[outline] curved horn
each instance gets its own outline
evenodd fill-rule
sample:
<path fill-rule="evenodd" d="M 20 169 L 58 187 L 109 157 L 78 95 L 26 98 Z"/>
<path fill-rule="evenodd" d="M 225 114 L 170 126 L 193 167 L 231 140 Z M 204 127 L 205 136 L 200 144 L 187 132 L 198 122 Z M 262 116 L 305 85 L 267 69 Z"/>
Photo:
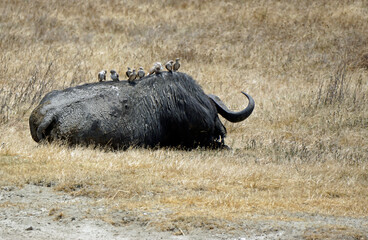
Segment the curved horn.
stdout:
<path fill-rule="evenodd" d="M 249 117 L 254 109 L 255 105 L 253 98 L 249 95 L 242 91 L 243 94 L 248 98 L 249 102 L 247 107 L 243 110 L 238 112 L 234 112 L 228 109 L 225 105 L 220 99 L 220 98 L 214 95 L 210 94 L 208 94 L 208 96 L 213 102 L 216 106 L 218 113 L 226 119 L 231 122 L 239 122 L 244 120 Z"/>

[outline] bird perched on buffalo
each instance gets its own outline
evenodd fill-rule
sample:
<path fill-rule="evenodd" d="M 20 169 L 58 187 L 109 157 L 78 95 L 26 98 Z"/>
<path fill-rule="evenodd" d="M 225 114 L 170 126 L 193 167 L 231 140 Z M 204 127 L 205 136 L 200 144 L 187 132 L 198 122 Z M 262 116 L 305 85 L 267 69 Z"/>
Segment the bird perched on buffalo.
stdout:
<path fill-rule="evenodd" d="M 160 62 L 156 62 L 155 65 L 155 73 L 158 74 L 162 72 L 163 68 L 161 63 Z"/>
<path fill-rule="evenodd" d="M 106 81 L 106 75 L 107 71 L 105 70 L 103 70 L 98 73 L 98 78 L 99 82 Z"/>
<path fill-rule="evenodd" d="M 149 76 L 155 73 L 155 67 L 152 67 L 148 73 L 148 77 Z"/>
<path fill-rule="evenodd" d="M 174 62 L 175 61 L 171 60 L 169 61 L 165 64 L 165 68 L 170 72 L 172 72 L 173 68 L 173 64 Z"/>
<path fill-rule="evenodd" d="M 138 71 L 137 75 L 140 79 L 144 77 L 145 75 L 145 71 L 144 73 L 143 67 L 140 67 Z"/>
<path fill-rule="evenodd" d="M 181 59 L 177 58 L 176 59 L 176 60 L 173 66 L 173 70 L 174 72 L 178 71 L 178 70 L 180 67 L 181 66 L 179 60 Z"/>
<path fill-rule="evenodd" d="M 126 75 L 128 79 L 129 78 L 131 73 L 132 73 L 132 71 L 130 67 L 126 68 L 129 70 L 126 71 Z"/>
<path fill-rule="evenodd" d="M 134 69 L 133 69 L 131 74 L 130 75 L 128 79 L 128 82 L 132 83 L 136 78 L 137 76 L 136 70 Z"/>
<path fill-rule="evenodd" d="M 153 67 L 150 71 L 148 75 L 157 74 L 161 73 L 163 68 L 161 63 L 160 62 L 156 62 Z"/>
<path fill-rule="evenodd" d="M 110 72 L 110 76 L 113 82 L 114 81 L 119 81 L 119 77 L 118 73 L 114 70 L 111 70 Z"/>

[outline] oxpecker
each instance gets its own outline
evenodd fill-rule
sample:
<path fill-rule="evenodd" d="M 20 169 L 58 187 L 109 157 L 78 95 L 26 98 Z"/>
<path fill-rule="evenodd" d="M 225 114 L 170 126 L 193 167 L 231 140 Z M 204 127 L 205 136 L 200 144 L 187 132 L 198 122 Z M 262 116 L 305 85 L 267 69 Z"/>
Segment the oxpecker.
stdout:
<path fill-rule="evenodd" d="M 134 81 L 136 79 L 137 75 L 136 71 L 137 70 L 133 69 L 131 74 L 130 75 L 128 79 L 128 83 L 129 81 L 130 83 Z"/>
<path fill-rule="evenodd" d="M 153 67 L 153 69 L 152 67 L 148 75 L 151 75 L 155 73 L 157 74 L 161 72 L 163 68 L 162 69 L 162 64 L 160 62 L 156 62 Z"/>
<path fill-rule="evenodd" d="M 181 59 L 177 58 L 176 59 L 176 60 L 173 66 L 173 70 L 174 72 L 178 71 L 179 67 L 180 69 L 180 64 L 179 60 Z"/>
<path fill-rule="evenodd" d="M 166 69 L 170 72 L 172 72 L 173 68 L 173 64 L 174 62 L 175 61 L 172 60 L 168 61 L 165 65 Z"/>
<path fill-rule="evenodd" d="M 119 81 L 119 77 L 118 73 L 114 70 L 111 70 L 110 73 L 111 75 L 110 76 L 113 82 L 114 81 Z"/>
<path fill-rule="evenodd" d="M 105 70 L 103 70 L 98 73 L 98 78 L 99 82 L 106 81 L 106 75 L 107 71 Z"/>
<path fill-rule="evenodd" d="M 155 72 L 156 74 L 161 73 L 161 72 L 163 68 L 161 63 L 160 62 L 156 62 L 154 66 L 155 70 Z"/>
<path fill-rule="evenodd" d="M 137 74 L 139 78 L 143 78 L 145 75 L 145 71 L 144 73 L 143 67 L 140 67 Z"/>
<path fill-rule="evenodd" d="M 132 73 L 131 68 L 130 67 L 126 68 L 129 70 L 126 71 L 126 75 L 128 79 L 129 78 L 131 73 Z"/>

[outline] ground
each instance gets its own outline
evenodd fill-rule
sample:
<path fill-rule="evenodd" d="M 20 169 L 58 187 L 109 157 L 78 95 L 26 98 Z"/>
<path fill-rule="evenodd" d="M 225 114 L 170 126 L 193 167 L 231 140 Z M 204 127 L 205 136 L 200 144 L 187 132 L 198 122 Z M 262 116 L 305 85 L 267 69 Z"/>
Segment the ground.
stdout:
<path fill-rule="evenodd" d="M 207 226 L 188 232 L 178 229 L 162 232 L 150 226 L 149 222 L 143 222 L 123 211 L 111 212 L 98 200 L 91 199 L 87 197 L 74 197 L 64 193 L 56 192 L 50 187 L 31 185 L 26 185 L 22 188 L 12 187 L 2 187 L 0 198 L 1 213 L 0 224 L 0 233 L 1 239 L 112 239 L 302 239 L 368 239 L 368 218 L 339 217 L 327 216 L 322 214 L 284 213 L 282 218 L 278 219 L 273 215 L 265 216 L 246 216 L 242 224 L 227 223 L 228 227 L 219 229 L 215 227 Z M 112 224 L 100 219 L 108 215 L 115 219 L 124 220 L 124 224 Z M 223 225 L 222 221 L 219 225 Z"/>

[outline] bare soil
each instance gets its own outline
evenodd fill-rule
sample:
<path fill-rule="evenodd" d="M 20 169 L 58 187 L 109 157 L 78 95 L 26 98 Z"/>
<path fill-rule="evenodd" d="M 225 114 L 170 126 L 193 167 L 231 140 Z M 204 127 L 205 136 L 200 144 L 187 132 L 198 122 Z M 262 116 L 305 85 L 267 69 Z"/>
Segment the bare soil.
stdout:
<path fill-rule="evenodd" d="M 91 198 L 71 195 L 63 192 L 54 191 L 52 187 L 26 185 L 22 187 L 7 186 L 1 188 L 0 201 L 0 239 L 127 239 L 368 239 L 368 218 L 341 217 L 327 216 L 318 214 L 290 213 L 285 212 L 281 215 L 246 216 L 241 224 L 236 224 L 229 221 L 226 229 L 213 227 L 206 224 L 189 232 L 174 228 L 169 231 L 161 231 L 153 227 L 148 223 L 135 217 L 131 213 L 122 211 L 113 211 L 101 201 Z"/>

